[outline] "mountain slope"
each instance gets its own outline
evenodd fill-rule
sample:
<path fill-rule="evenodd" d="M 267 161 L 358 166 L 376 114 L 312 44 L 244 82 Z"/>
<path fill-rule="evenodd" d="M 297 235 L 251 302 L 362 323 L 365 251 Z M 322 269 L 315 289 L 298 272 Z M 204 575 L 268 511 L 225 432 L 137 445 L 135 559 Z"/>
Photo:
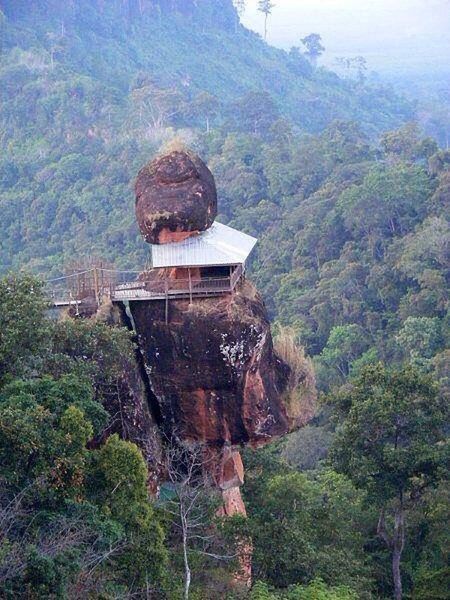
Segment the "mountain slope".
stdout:
<path fill-rule="evenodd" d="M 38 49 L 42 56 L 51 54 L 53 47 L 57 62 L 80 74 L 88 76 L 126 92 L 129 88 L 133 75 L 142 71 L 149 72 L 159 86 L 183 88 L 189 95 L 203 90 L 218 95 L 223 100 L 231 100 L 250 90 L 264 90 L 272 95 L 283 112 L 291 117 L 304 129 L 317 131 L 334 118 L 356 119 L 373 132 L 389 128 L 411 114 L 409 106 L 387 92 L 366 88 L 341 80 L 333 73 L 323 70 L 313 72 L 307 60 L 300 54 L 289 55 L 264 43 L 259 36 L 237 25 L 237 16 L 230 0 L 202 0 L 198 2 L 135 2 L 114 0 L 110 2 L 80 0 L 63 5 L 53 0 L 38 2 L 1 0 L 6 18 L 5 36 L 7 49 L 15 46 L 33 51 Z"/>
<path fill-rule="evenodd" d="M 0 209 L 1 270 L 25 266 L 36 271 L 59 273 L 67 260 L 88 254 L 100 254 L 123 266 L 139 266 L 146 258 L 147 250 L 141 241 L 134 223 L 133 199 L 130 183 L 140 166 L 177 133 L 200 151 L 205 146 L 204 129 L 210 130 L 208 144 L 213 144 L 218 131 L 250 134 L 265 139 L 290 127 L 304 132 L 318 132 L 334 119 L 356 119 L 367 132 L 373 135 L 411 117 L 411 106 L 388 91 L 346 81 L 323 69 L 314 70 L 300 52 L 286 53 L 268 46 L 256 35 L 239 26 L 231 0 L 168 1 L 128 0 L 101 1 L 73 0 L 64 4 L 56 0 L 1 0 L 3 53 L 0 70 L 1 108 Z"/>

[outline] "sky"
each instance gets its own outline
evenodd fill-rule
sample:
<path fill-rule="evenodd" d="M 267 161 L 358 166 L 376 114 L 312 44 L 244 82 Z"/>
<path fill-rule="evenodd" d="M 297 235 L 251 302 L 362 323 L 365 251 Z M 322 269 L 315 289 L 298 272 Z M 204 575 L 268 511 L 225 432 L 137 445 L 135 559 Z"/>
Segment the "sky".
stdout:
<path fill-rule="evenodd" d="M 273 0 L 275 6 L 268 22 L 268 43 L 284 48 L 301 45 L 299 39 L 312 32 L 319 33 L 327 50 L 323 61 L 330 65 L 334 63 L 336 57 L 361 55 L 367 58 L 369 69 L 385 71 L 405 71 L 450 70 L 450 0 Z M 262 34 L 264 17 L 257 9 L 258 0 L 247 0 L 247 7 L 243 20 L 246 26 Z"/>

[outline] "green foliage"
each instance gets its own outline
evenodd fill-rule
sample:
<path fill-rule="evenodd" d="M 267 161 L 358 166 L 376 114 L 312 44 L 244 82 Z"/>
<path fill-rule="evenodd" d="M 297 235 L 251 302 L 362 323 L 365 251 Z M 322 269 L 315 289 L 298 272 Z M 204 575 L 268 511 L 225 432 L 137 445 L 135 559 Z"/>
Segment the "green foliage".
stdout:
<path fill-rule="evenodd" d="M 103 485 L 93 485 L 94 492 L 98 486 L 102 491 L 106 502 L 104 510 L 125 523 L 137 525 L 139 521 L 141 509 L 147 498 L 146 480 L 147 470 L 141 454 L 135 445 L 121 440 L 116 433 L 109 438 L 98 454 L 98 461 L 97 468 Z"/>
<path fill-rule="evenodd" d="M 414 317 L 410 316 L 405 321 L 396 338 L 398 343 L 401 347 L 405 356 L 412 363 L 418 366 L 427 366 L 430 362 L 430 360 L 442 347 L 441 321 L 437 318 L 423 317 Z"/>
<path fill-rule="evenodd" d="M 96 400 L 103 403 L 107 403 L 112 406 L 114 397 L 125 373 L 130 373 L 134 358 L 134 348 L 129 331 L 123 327 L 113 327 L 97 320 L 75 320 L 67 319 L 54 323 L 51 333 L 52 351 L 46 360 L 45 368 L 56 376 L 69 372 L 76 373 L 78 377 L 88 379 L 91 383 Z"/>
<path fill-rule="evenodd" d="M 290 465 L 301 471 L 314 470 L 320 466 L 320 462 L 326 458 L 332 439 L 332 434 L 326 427 L 308 425 L 289 435 L 286 443 L 283 449 L 283 456 Z"/>
<path fill-rule="evenodd" d="M 322 580 L 317 579 L 306 586 L 296 586 L 289 591 L 286 596 L 286 600 L 355 600 L 359 597 L 357 594 L 347 587 L 332 587 L 326 586 Z"/>
<path fill-rule="evenodd" d="M 335 401 L 347 417 L 337 431 L 332 458 L 337 468 L 348 475 L 357 485 L 367 490 L 379 505 L 399 495 L 409 494 L 413 497 L 428 486 L 436 483 L 443 475 L 445 460 L 444 427 L 449 408 L 438 393 L 430 378 L 410 368 L 391 372 L 380 365 L 374 365 L 363 370 L 349 389 L 344 389 L 335 396 Z"/>
<path fill-rule="evenodd" d="M 256 581 L 253 585 L 249 596 L 250 600 L 277 600 L 278 595 L 269 591 L 269 586 L 265 583 L 261 581 Z"/>
<path fill-rule="evenodd" d="M 123 525 L 130 535 L 129 547 L 117 558 L 117 566 L 125 581 L 143 586 L 151 582 L 160 586 L 164 583 L 168 556 L 164 544 L 164 532 L 148 499 L 147 482 L 147 467 L 140 451 L 135 444 L 120 439 L 118 434 L 111 435 L 97 454 L 93 476 L 89 483 L 90 494 L 106 514 Z"/>
<path fill-rule="evenodd" d="M 448 592 L 450 584 L 450 567 L 444 567 L 444 568 L 426 573 L 418 578 L 415 590 L 413 596 L 412 595 L 413 600 L 446 600 L 448 597 Z"/>
<path fill-rule="evenodd" d="M 106 421 L 106 413 L 98 404 L 93 402 L 91 389 L 89 385 L 68 376 L 56 381 L 47 377 L 40 380 L 16 381 L 4 387 L 0 395 L 0 450 L 3 468 L 3 477 L 7 483 L 20 489 L 38 479 L 43 479 L 49 498 L 76 497 L 80 492 L 83 481 L 85 463 L 87 456 L 86 445 L 93 435 L 93 428 L 89 416 L 99 427 Z"/>
<path fill-rule="evenodd" d="M 353 324 L 336 326 L 331 331 L 326 345 L 318 359 L 319 365 L 322 364 L 332 371 L 331 380 L 334 383 L 338 377 L 343 383 L 349 375 L 355 361 L 362 356 L 367 347 L 367 342 L 364 331 L 359 325 Z"/>
<path fill-rule="evenodd" d="M 324 52 L 325 48 L 321 42 L 321 36 L 316 33 L 312 33 L 302 39 L 301 42 L 305 47 L 307 51 L 306 53 L 309 58 L 315 60 Z"/>
<path fill-rule="evenodd" d="M 359 597 L 347 587 L 333 587 L 328 586 L 320 579 L 316 579 L 309 584 L 302 586 L 292 586 L 285 592 L 271 592 L 265 583 L 258 581 L 253 585 L 249 596 L 250 600 L 355 600 Z"/>
<path fill-rule="evenodd" d="M 15 491 L 21 499 L 21 510 L 7 518 L 7 538 L 2 540 L 0 555 L 0 569 L 7 569 L 8 561 L 25 565 L 22 575 L 15 580 L 15 567 L 11 571 L 12 575 L 4 580 L 3 590 L 27 589 L 38 598 L 56 594 L 67 598 L 67 589 L 75 580 L 87 578 L 83 585 L 94 584 L 89 579 L 89 561 L 97 555 L 107 570 L 106 580 L 131 588 L 161 590 L 165 584 L 167 553 L 164 544 L 164 533 L 157 515 L 149 502 L 146 485 L 147 469 L 141 453 L 136 446 L 112 436 L 100 450 L 89 451 L 86 446 L 93 433 L 93 425 L 85 418 L 88 414 L 98 422 L 106 413 L 92 398 L 91 388 L 68 377 L 56 382 L 47 378 L 41 381 L 15 382 L 5 387 L 0 400 L 0 455 L 2 463 L 2 502 L 6 501 L 5 512 L 8 516 L 8 500 Z M 75 502 L 77 515 L 72 513 L 71 502 Z M 26 535 L 22 532 L 25 525 L 28 529 Z"/>
<path fill-rule="evenodd" d="M 320 577 L 330 584 L 348 585 L 360 591 L 363 598 L 370 586 L 370 578 L 366 568 L 363 545 L 366 515 L 363 506 L 364 497 L 343 477 L 331 471 L 306 475 L 293 471 L 279 463 L 269 463 L 262 473 L 255 463 L 250 465 L 244 490 L 248 511 L 247 533 L 251 536 L 253 543 L 253 565 L 255 576 L 268 582 L 275 587 L 282 588 Z M 264 452 L 259 460 L 265 465 Z"/>
<path fill-rule="evenodd" d="M 415 222 L 424 215 L 424 205 L 432 189 L 431 183 L 427 174 L 422 167 L 400 164 L 390 167 L 375 167 L 364 179 L 361 185 L 356 185 L 349 188 L 339 199 L 338 206 L 344 222 L 351 232 L 357 236 L 366 237 L 370 244 L 374 238 L 387 237 L 404 234 L 412 229 Z"/>
<path fill-rule="evenodd" d="M 132 367 L 133 349 L 128 332 L 97 322 L 64 321 L 55 323 L 45 317 L 46 304 L 43 299 L 40 286 L 28 276 L 7 277 L 0 281 L 2 306 L 10 310 L 11 318 L 3 320 L 2 357 L 6 357 L 0 388 L 0 460 L 2 467 L 0 485 L 0 597 L 63 598 L 125 592 L 140 594 L 142 590 L 163 596 L 166 585 L 166 568 L 168 557 L 161 520 L 149 500 L 147 490 L 147 467 L 141 453 L 135 445 L 111 435 L 100 449 L 95 449 L 93 437 L 103 434 L 110 415 L 100 402 L 113 409 L 117 385 L 124 372 Z M 25 325 L 34 331 L 35 338 L 24 329 Z M 18 373 L 29 378 L 17 379 Z"/>
<path fill-rule="evenodd" d="M 435 141 L 429 138 L 421 139 L 419 124 L 413 122 L 405 125 L 396 131 L 388 132 L 382 135 L 380 142 L 383 149 L 386 153 L 402 159 L 413 161 L 417 159 L 428 159 L 438 151 L 438 146 Z"/>
<path fill-rule="evenodd" d="M 8 275 L 0 279 L 0 385 L 7 373 L 13 376 L 25 374 L 32 368 L 35 356 L 40 351 L 48 333 L 48 323 L 44 317 L 44 311 L 46 303 L 40 282 L 32 277 L 20 275 Z"/>

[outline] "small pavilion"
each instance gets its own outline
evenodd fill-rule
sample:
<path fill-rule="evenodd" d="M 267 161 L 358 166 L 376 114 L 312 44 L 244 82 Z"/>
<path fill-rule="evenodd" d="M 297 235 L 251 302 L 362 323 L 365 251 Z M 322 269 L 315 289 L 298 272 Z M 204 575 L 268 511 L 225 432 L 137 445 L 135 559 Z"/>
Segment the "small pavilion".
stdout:
<path fill-rule="evenodd" d="M 113 301 L 155 300 L 166 299 L 170 297 L 185 297 L 191 299 L 200 296 L 211 296 L 233 292 L 245 275 L 246 263 L 258 239 L 215 221 L 210 228 L 203 232 L 196 234 L 181 241 L 151 246 L 151 270 L 142 274 L 138 282 L 120 285 L 115 288 L 113 295 Z"/>

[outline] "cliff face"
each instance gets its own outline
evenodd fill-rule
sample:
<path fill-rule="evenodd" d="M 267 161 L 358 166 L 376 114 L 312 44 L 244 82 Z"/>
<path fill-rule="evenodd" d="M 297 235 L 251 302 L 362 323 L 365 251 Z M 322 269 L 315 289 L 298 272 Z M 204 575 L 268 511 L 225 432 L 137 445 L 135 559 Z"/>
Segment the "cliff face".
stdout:
<path fill-rule="evenodd" d="M 135 324 L 146 370 L 162 417 L 163 425 L 168 433 L 175 431 L 181 439 L 200 442 L 217 447 L 229 444 L 261 444 L 286 433 L 290 427 L 289 419 L 282 399 L 287 390 L 291 369 L 274 354 L 269 324 L 262 300 L 249 283 L 245 283 L 238 292 L 215 298 L 196 299 L 191 306 L 188 300 L 169 300 L 169 322 L 165 322 L 165 301 L 132 302 L 130 308 Z"/>

